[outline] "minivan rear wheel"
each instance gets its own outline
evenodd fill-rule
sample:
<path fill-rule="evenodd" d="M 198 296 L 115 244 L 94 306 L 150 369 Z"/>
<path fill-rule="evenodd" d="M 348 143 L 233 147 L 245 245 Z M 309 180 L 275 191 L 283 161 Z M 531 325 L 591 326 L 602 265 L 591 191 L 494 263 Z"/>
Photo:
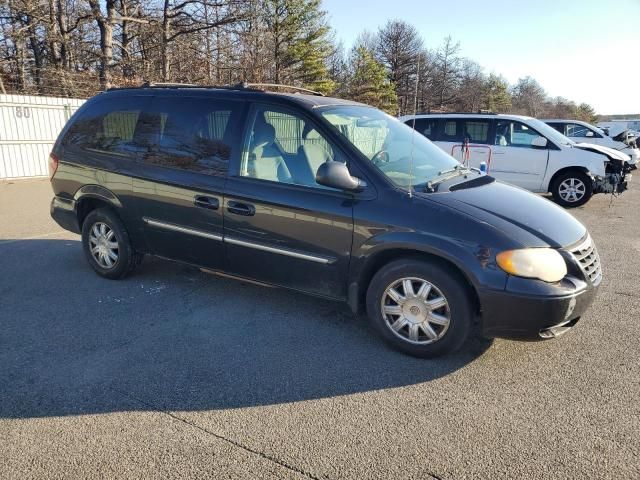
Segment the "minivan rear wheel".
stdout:
<path fill-rule="evenodd" d="M 121 279 L 131 273 L 140 262 L 141 256 L 135 252 L 130 243 L 129 237 L 125 228 L 118 216 L 111 210 L 107 208 L 100 208 L 90 212 L 85 218 L 82 227 L 82 242 L 85 255 L 90 265 L 100 276 L 110 279 Z"/>
<path fill-rule="evenodd" d="M 593 189 L 592 182 L 588 175 L 578 170 L 570 170 L 559 175 L 555 180 L 552 186 L 551 192 L 556 203 L 566 208 L 578 207 L 587 203 L 593 194 Z"/>
<path fill-rule="evenodd" d="M 467 286 L 459 276 L 445 265 L 435 261 L 422 261 L 410 259 L 405 259 L 392 262 L 386 265 L 375 274 L 368 288 L 366 301 L 368 317 L 382 337 L 395 348 L 410 355 L 421 357 L 434 357 L 455 351 L 463 344 L 469 333 L 473 313 L 472 303 Z"/>

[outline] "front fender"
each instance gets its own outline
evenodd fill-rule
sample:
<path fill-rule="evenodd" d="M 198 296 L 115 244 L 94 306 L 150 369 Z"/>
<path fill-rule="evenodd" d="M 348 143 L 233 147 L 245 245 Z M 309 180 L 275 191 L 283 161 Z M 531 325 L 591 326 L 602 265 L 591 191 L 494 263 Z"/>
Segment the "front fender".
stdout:
<path fill-rule="evenodd" d="M 584 166 L 592 176 L 597 176 L 602 177 L 606 176 L 605 165 L 610 159 L 604 154 L 586 150 L 579 150 L 581 154 L 579 158 L 581 161 L 577 166 Z"/>
<path fill-rule="evenodd" d="M 358 310 L 371 278 L 382 265 L 397 258 L 421 256 L 436 258 L 453 266 L 476 292 L 486 289 L 503 290 L 506 286 L 507 276 L 495 263 L 496 248 L 485 244 L 480 240 L 472 242 L 451 238 L 447 238 L 416 231 L 395 231 L 381 233 L 368 239 L 352 252 L 349 286 L 349 303 L 353 311 Z"/>
<path fill-rule="evenodd" d="M 367 265 L 380 255 L 386 252 L 416 252 L 434 256 L 455 265 L 458 269 L 474 287 L 479 288 L 480 286 L 500 289 L 504 289 L 506 282 L 506 275 L 495 263 L 495 256 L 497 252 L 480 240 L 473 242 L 452 238 L 446 238 L 422 232 L 413 231 L 403 232 L 397 231 L 393 232 L 385 232 L 370 238 L 352 253 L 353 274 L 357 277 Z"/>

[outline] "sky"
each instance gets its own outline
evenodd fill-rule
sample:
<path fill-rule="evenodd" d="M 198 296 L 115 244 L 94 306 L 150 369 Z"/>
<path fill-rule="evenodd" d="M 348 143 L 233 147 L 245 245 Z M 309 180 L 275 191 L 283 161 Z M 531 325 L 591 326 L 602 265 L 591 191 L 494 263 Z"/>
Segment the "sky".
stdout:
<path fill-rule="evenodd" d="M 501 74 L 512 84 L 522 77 L 532 76 L 542 85 L 550 96 L 561 96 L 579 103 L 584 102 L 591 104 L 601 115 L 632 113 L 640 113 L 640 0 L 510 0 L 481 1 L 461 0 L 323 0 L 323 8 L 328 12 L 331 25 L 348 50 L 362 30 L 375 31 L 390 19 L 406 20 L 417 28 L 429 49 L 435 48 L 449 35 L 460 44 L 462 55 L 478 62 L 489 73 Z"/>

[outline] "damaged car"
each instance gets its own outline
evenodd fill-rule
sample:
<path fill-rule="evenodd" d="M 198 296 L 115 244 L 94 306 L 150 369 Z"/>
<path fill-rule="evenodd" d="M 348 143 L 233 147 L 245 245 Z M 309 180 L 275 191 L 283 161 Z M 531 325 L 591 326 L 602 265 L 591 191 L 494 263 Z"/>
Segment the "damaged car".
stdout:
<path fill-rule="evenodd" d="M 548 119 L 543 121 L 548 124 L 561 133 L 577 143 L 586 143 L 599 145 L 619 151 L 630 156 L 629 164 L 636 165 L 640 156 L 640 149 L 638 149 L 636 136 L 629 130 L 625 130 L 612 137 L 607 133 L 599 128 L 588 123 L 576 120 Z"/>
<path fill-rule="evenodd" d="M 631 165 L 629 155 L 614 149 L 588 143 L 576 143 L 544 122 L 527 116 L 487 113 L 440 113 L 436 114 L 420 114 L 402 117 L 402 121 L 428 138 L 446 152 L 469 166 L 478 168 L 486 166 L 490 176 L 537 193 L 551 193 L 557 203 L 566 208 L 577 207 L 585 204 L 596 193 L 620 194 L 626 190 L 635 166 Z"/>

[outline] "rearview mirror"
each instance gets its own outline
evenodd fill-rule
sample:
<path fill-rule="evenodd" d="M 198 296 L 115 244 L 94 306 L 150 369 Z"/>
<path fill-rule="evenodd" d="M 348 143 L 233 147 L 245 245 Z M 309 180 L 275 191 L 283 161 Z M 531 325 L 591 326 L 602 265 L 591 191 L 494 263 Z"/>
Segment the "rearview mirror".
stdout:
<path fill-rule="evenodd" d="M 344 163 L 335 161 L 328 161 L 322 164 L 321 164 L 316 173 L 316 182 L 321 185 L 342 190 L 357 192 L 363 190 L 366 185 L 364 181 L 352 176 Z"/>
<path fill-rule="evenodd" d="M 546 138 L 542 136 L 538 136 L 533 139 L 531 143 L 532 147 L 537 148 L 546 148 L 548 142 Z"/>

